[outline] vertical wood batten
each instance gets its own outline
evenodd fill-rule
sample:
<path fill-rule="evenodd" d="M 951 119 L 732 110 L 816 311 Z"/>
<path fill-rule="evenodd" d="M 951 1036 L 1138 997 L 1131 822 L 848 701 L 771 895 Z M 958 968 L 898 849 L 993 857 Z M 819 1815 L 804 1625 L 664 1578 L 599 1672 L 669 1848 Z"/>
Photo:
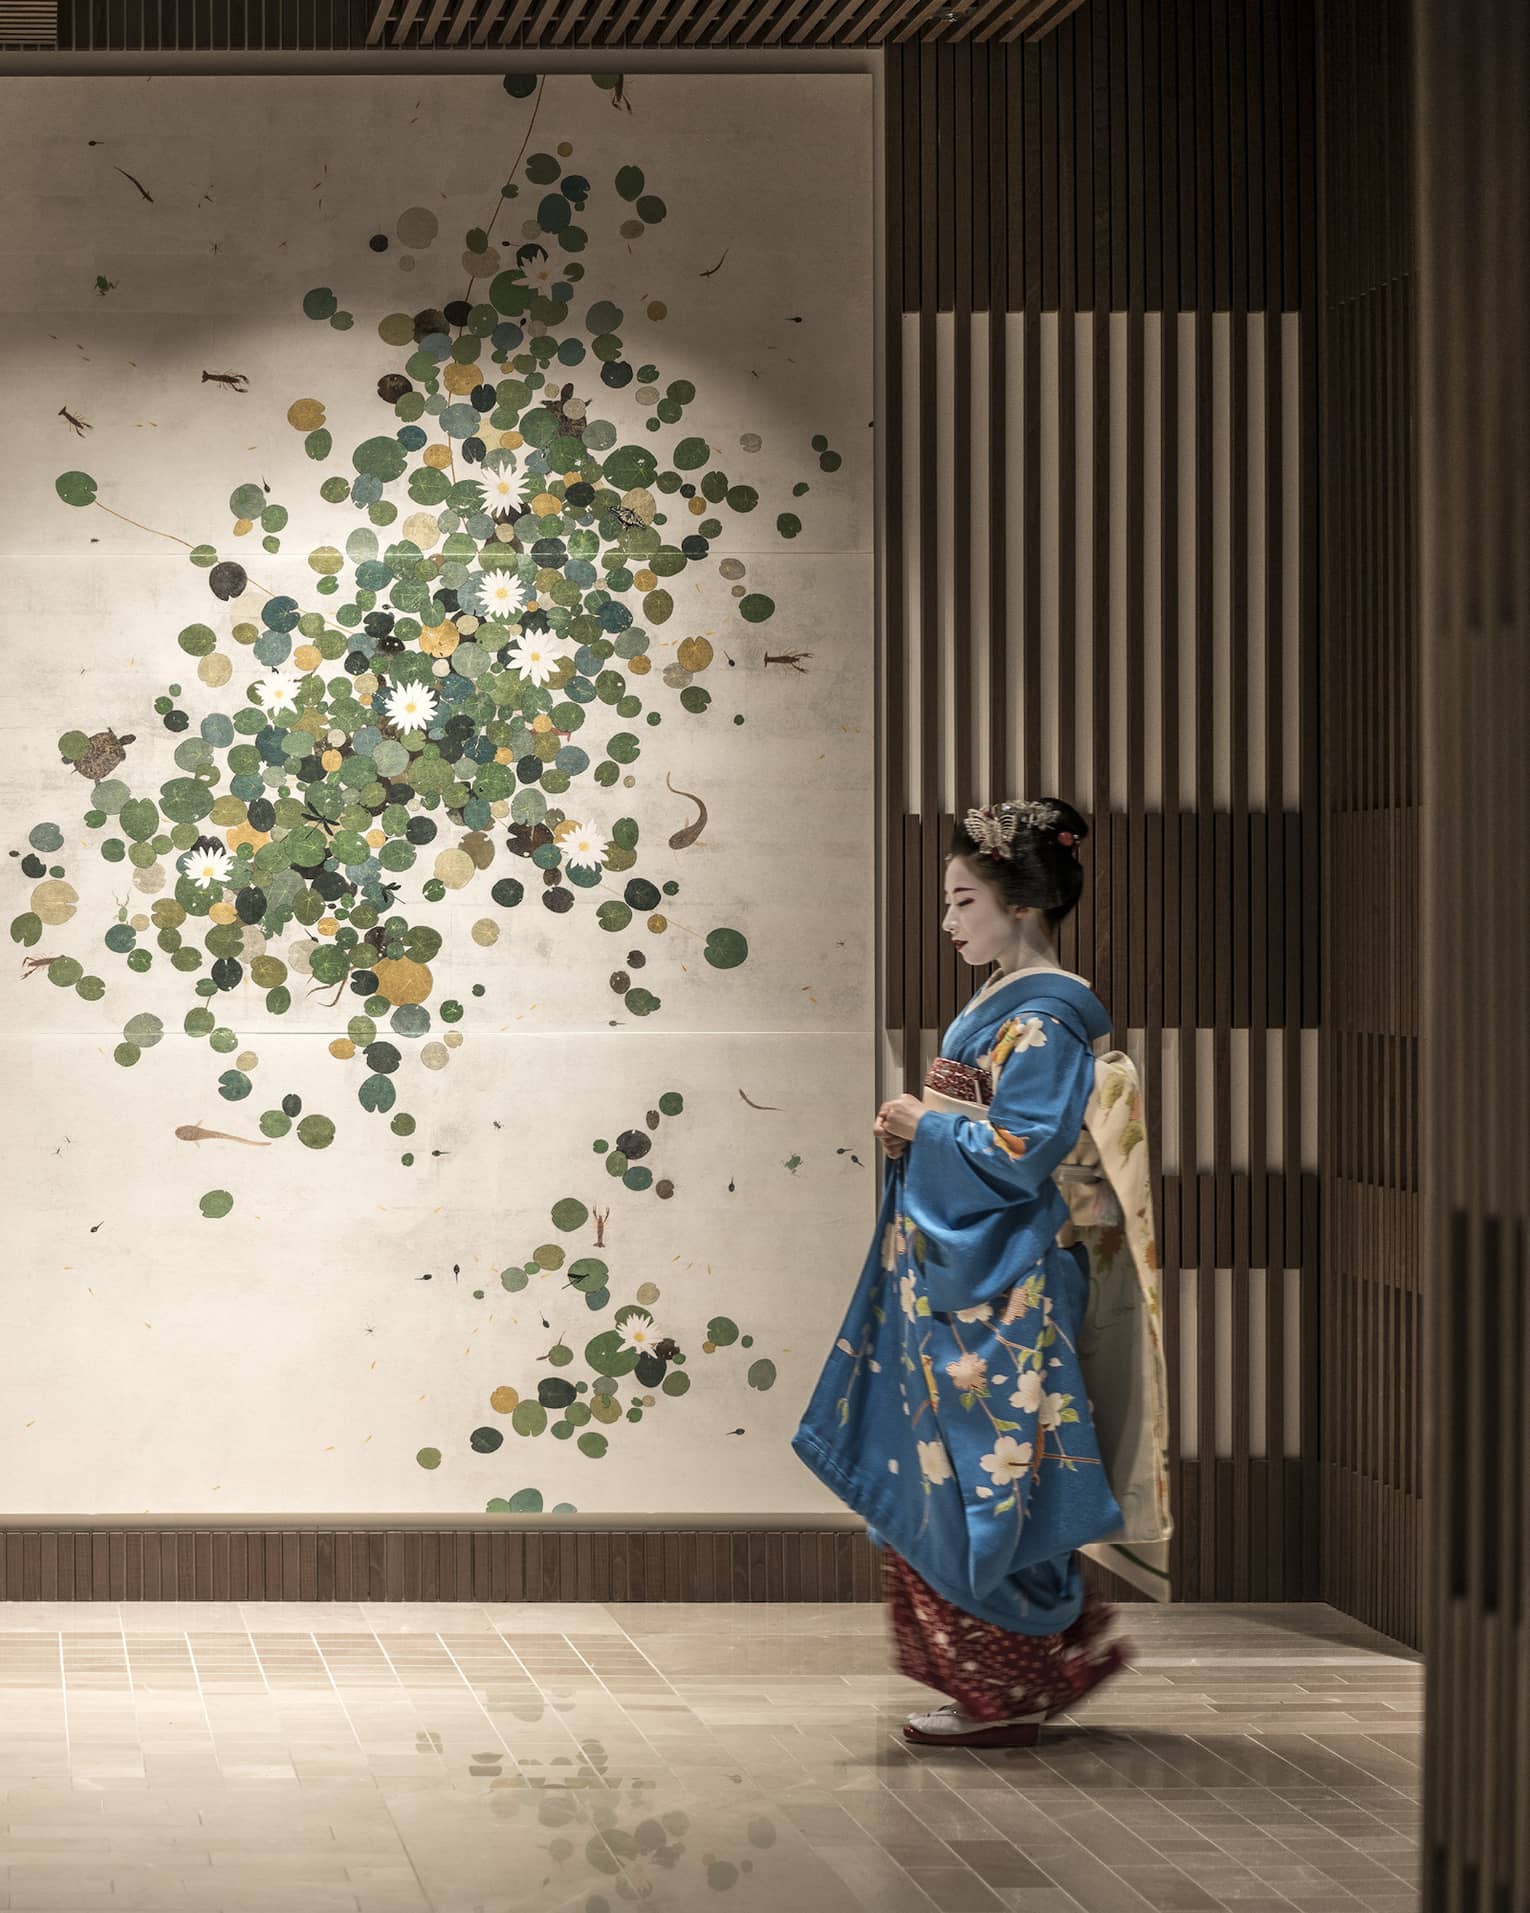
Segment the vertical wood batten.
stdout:
<path fill-rule="evenodd" d="M 954 119 L 953 161 L 955 222 L 952 297 L 954 346 L 952 417 L 955 429 L 951 496 L 953 500 L 953 750 L 947 802 L 954 811 L 972 788 L 979 710 L 973 667 L 972 626 L 972 474 L 974 470 L 972 398 L 973 302 L 973 242 L 977 196 L 972 135 L 974 116 L 971 47 L 964 44 L 950 49 Z"/>
<path fill-rule="evenodd" d="M 990 498 L 989 581 L 989 789 L 1007 789 L 1010 771 L 1007 716 L 1009 693 L 1008 653 L 1012 615 L 1012 568 L 1008 559 L 1009 488 L 1008 397 L 1011 385 L 1007 285 L 1007 231 L 1013 187 L 1011 157 L 1015 130 L 1007 114 L 1006 60 L 990 56 L 974 61 L 973 72 L 978 85 L 986 68 L 989 139 L 980 151 L 988 155 L 988 270 L 986 290 L 990 404 L 987 466 Z"/>
<path fill-rule="evenodd" d="M 906 249 L 909 242 L 905 207 L 907 150 L 900 132 L 909 111 L 906 93 L 909 62 L 901 47 L 888 48 L 883 67 L 884 137 L 884 304 L 888 333 L 882 354 L 881 445 L 885 507 L 881 529 L 883 611 L 880 822 L 878 852 L 883 870 L 886 911 L 881 987 L 884 1026 L 901 1036 L 907 1015 L 903 928 L 909 916 L 904 888 L 901 793 L 906 789 L 908 773 L 907 728 L 904 714 L 907 695 L 904 476 L 904 406 L 902 320 Z"/>

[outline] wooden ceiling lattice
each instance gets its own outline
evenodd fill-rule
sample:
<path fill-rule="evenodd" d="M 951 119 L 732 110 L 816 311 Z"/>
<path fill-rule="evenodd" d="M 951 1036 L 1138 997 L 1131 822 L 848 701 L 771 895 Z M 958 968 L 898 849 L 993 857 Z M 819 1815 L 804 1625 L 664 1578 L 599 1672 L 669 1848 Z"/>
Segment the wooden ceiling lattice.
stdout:
<path fill-rule="evenodd" d="M 54 0 L 0 0 L 0 50 L 28 50 L 54 47 L 57 36 L 57 6 Z"/>
<path fill-rule="evenodd" d="M 747 50 L 781 53 L 860 49 L 906 43 L 1038 40 L 1079 9 L 1084 0 L 0 0 L 0 50 L 103 53 L 344 52 L 596 52 Z"/>
<path fill-rule="evenodd" d="M 1080 7 L 1082 0 L 377 0 L 365 42 L 370 47 L 411 48 L 599 49 L 734 48 L 790 49 L 853 48 L 907 42 L 1038 39 Z"/>

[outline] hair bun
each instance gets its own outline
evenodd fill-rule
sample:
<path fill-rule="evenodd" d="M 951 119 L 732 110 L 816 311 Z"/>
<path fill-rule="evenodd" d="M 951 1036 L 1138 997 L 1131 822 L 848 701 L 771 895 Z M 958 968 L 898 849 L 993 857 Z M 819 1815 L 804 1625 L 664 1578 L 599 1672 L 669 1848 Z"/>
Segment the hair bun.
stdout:
<path fill-rule="evenodd" d="M 1062 847 L 1077 855 L 1079 846 L 1089 837 L 1089 827 L 1077 810 L 1062 799 L 1053 797 L 1042 800 L 1056 816 L 1047 833 Z"/>
<path fill-rule="evenodd" d="M 1053 929 L 1078 902 L 1084 880 L 1080 849 L 1090 830 L 1077 809 L 1060 798 L 1001 800 L 969 809 L 955 821 L 951 845 L 952 856 L 980 859 L 988 881 L 996 886 L 1008 907 L 1044 909 Z"/>

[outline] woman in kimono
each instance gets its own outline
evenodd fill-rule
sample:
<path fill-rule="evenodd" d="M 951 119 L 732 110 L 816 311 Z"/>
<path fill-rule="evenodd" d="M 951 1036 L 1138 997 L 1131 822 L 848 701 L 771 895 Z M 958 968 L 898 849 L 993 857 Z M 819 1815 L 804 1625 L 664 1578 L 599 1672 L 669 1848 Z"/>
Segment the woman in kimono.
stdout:
<path fill-rule="evenodd" d="M 1059 968 L 1053 937 L 1083 889 L 1079 850 L 1087 826 L 1068 804 L 1051 801 L 1004 803 L 970 812 L 956 830 L 946 869 L 944 930 L 970 967 L 996 970 L 946 1031 L 922 1100 L 906 1093 L 882 1105 L 875 1130 L 890 1162 L 879 1226 L 854 1302 L 793 1445 L 804 1463 L 866 1520 L 879 1548 L 899 1670 L 950 1697 L 946 1705 L 912 1715 L 903 1732 L 913 1742 L 954 1746 L 1031 1745 L 1045 1720 L 1067 1710 L 1124 1663 L 1124 1649 L 1104 1640 L 1116 1612 L 1083 1590 L 1078 1548 L 1124 1530 L 1104 1464 L 1077 1351 L 1089 1296 L 1089 1261 L 1070 1240 L 1070 1205 L 1053 1176 L 1078 1143 L 1096 1080 L 1095 1046 L 1110 1020 L 1085 981 Z"/>

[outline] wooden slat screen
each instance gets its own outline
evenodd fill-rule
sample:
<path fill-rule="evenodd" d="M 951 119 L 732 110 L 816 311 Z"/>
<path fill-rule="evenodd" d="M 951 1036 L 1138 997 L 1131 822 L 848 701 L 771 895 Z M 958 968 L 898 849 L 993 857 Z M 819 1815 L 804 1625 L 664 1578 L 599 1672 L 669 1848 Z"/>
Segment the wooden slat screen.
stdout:
<path fill-rule="evenodd" d="M 1519 0 L 1464 0 L 1449 9 L 1413 6 L 1422 218 L 1419 268 L 1421 701 L 1427 798 L 1420 904 L 1424 932 L 1423 1021 L 1427 1037 L 1423 1099 L 1426 1428 L 1425 1640 L 1427 1667 L 1423 1900 L 1430 1913 L 1516 1913 L 1530 1904 L 1530 1184 L 1524 1151 L 1530 1128 L 1530 814 L 1525 797 L 1526 740 L 1530 735 L 1530 369 L 1525 346 L 1530 297 L 1530 152 L 1524 109 L 1530 90 L 1530 15 Z"/>
<path fill-rule="evenodd" d="M 1322 707 L 1325 745 L 1325 972 L 1323 1377 L 1323 1594 L 1338 1606 L 1416 1647 L 1420 1640 L 1422 1297 L 1420 1256 L 1418 874 L 1421 793 L 1418 724 L 1415 516 L 1415 314 L 1413 160 L 1407 0 L 1359 0 L 1325 10 L 1323 32 L 1325 293 L 1322 319 L 1324 575 Z"/>
<path fill-rule="evenodd" d="M 911 1085 L 970 983 L 937 933 L 940 868 L 953 812 L 988 795 L 1061 793 L 1091 820 L 1086 893 L 1060 954 L 1095 983 L 1146 1076 L 1153 1115 L 1177 1456 L 1175 1592 L 1187 1599 L 1300 1599 L 1317 1594 L 1319 1202 L 1316 1169 L 1320 786 L 1317 657 L 1315 18 L 1310 0 L 1091 0 L 1035 45 L 890 48 L 886 60 L 887 313 L 884 783 L 885 1023 L 902 1080 Z"/>

